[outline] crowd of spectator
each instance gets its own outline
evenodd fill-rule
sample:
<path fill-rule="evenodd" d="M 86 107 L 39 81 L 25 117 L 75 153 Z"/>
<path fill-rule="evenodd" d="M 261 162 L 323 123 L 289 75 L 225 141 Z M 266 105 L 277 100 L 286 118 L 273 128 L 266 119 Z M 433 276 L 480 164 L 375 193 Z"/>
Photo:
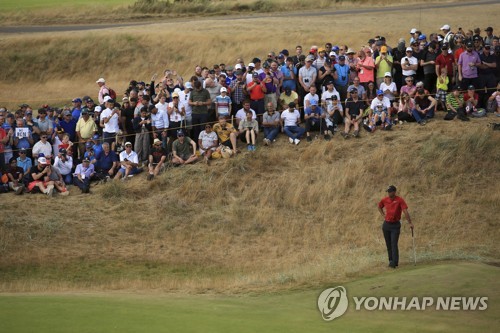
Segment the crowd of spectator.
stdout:
<path fill-rule="evenodd" d="M 304 49 L 298 44 L 293 51 L 268 52 L 264 60 L 256 57 L 247 63 L 238 58 L 235 65 L 217 64 L 211 67 L 195 66 L 193 74 L 186 80 L 174 70 L 166 69 L 159 81 L 156 74 L 147 82 L 132 80 L 120 100 L 103 77 L 98 79 L 95 99 L 89 96 L 73 98 L 71 107 L 57 108 L 45 105 L 34 111 L 30 105 L 22 104 L 15 112 L 0 107 L 0 191 L 24 192 L 69 195 L 68 185 L 75 185 L 84 193 L 89 193 L 91 180 L 125 179 L 144 171 L 150 181 L 167 166 L 193 163 L 201 159 L 208 164 L 212 158 L 228 157 L 238 154 L 244 144 L 249 152 L 255 151 L 260 142 L 265 146 L 272 145 L 282 132 L 291 144 L 298 145 L 302 139 L 313 141 L 313 132 L 329 141 L 336 132 L 345 139 L 360 136 L 361 127 L 370 133 L 380 130 L 388 130 L 404 122 L 413 122 L 423 125 L 443 110 L 445 120 L 459 119 L 468 122 L 469 117 L 500 116 L 500 44 L 491 27 L 464 31 L 461 27 L 455 32 L 445 23 L 438 32 L 427 35 L 415 28 L 411 29 L 409 38 L 401 38 L 394 47 L 389 46 L 384 36 L 376 36 L 359 49 L 329 43 Z"/>

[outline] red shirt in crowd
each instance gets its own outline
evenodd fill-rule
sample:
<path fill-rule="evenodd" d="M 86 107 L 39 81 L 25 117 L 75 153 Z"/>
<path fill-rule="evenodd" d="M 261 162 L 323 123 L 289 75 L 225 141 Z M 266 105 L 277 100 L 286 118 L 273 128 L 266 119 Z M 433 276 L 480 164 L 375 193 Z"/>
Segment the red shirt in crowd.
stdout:
<path fill-rule="evenodd" d="M 409 208 L 406 203 L 400 196 L 395 196 L 394 198 L 386 197 L 381 200 L 378 205 L 379 208 L 385 208 L 385 221 L 390 223 L 394 223 L 400 221 L 401 217 L 402 210 Z"/>

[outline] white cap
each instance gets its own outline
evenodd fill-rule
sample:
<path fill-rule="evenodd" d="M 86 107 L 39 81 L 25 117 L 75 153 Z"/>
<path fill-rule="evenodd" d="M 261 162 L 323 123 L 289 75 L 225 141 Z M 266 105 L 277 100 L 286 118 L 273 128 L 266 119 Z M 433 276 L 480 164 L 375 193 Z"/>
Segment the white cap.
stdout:
<path fill-rule="evenodd" d="M 255 67 L 255 64 L 254 63 L 250 63 L 249 62 L 248 67 Z"/>
<path fill-rule="evenodd" d="M 127 142 L 126 141 L 125 146 L 129 145 L 132 146 L 132 143 L 131 142 Z"/>
<path fill-rule="evenodd" d="M 47 164 L 47 161 L 45 157 L 40 157 L 37 159 L 38 163 L 43 165 Z"/>
<path fill-rule="evenodd" d="M 101 112 L 102 110 L 101 106 L 96 106 L 94 110 L 96 112 Z"/>
<path fill-rule="evenodd" d="M 109 95 L 107 96 L 105 96 L 103 100 L 105 102 L 106 102 L 112 99 Z"/>
<path fill-rule="evenodd" d="M 178 93 L 177 94 L 182 91 L 181 90 L 181 89 L 177 87 L 177 88 L 174 89 L 174 93 Z"/>
<path fill-rule="evenodd" d="M 413 53 L 413 49 L 411 47 L 407 47 L 406 50 L 407 51 L 412 51 Z"/>
<path fill-rule="evenodd" d="M 385 72 L 384 77 L 388 77 L 386 76 L 391 77 L 392 77 L 391 72 Z"/>
<path fill-rule="evenodd" d="M 438 42 L 444 41 L 443 40 L 443 38 L 442 37 L 438 35 L 437 40 L 438 38 Z"/>
<path fill-rule="evenodd" d="M 95 82 L 98 83 L 105 83 L 105 79 L 104 78 L 100 78 Z"/>
<path fill-rule="evenodd" d="M 410 31 L 410 34 L 414 34 L 417 30 L 416 28 L 412 28 Z"/>
<path fill-rule="evenodd" d="M 450 26 L 447 24 L 443 25 L 440 29 L 441 30 L 450 30 Z"/>
<path fill-rule="evenodd" d="M 242 68 L 241 64 L 236 64 L 235 67 L 235 69 L 242 69 Z"/>
<path fill-rule="evenodd" d="M 337 57 L 337 54 L 333 51 L 332 50 L 329 54 L 329 56 L 333 56 Z"/>
<path fill-rule="evenodd" d="M 224 87 L 223 86 L 220 90 L 221 94 L 223 92 L 227 92 L 227 89 Z"/>
<path fill-rule="evenodd" d="M 186 82 L 185 84 L 185 88 L 189 89 L 193 89 L 191 82 Z"/>

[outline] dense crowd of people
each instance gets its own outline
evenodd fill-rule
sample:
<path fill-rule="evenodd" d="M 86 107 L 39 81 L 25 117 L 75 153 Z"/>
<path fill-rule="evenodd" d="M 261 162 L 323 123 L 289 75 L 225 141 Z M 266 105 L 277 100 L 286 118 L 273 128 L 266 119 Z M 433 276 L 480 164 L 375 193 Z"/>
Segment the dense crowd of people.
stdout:
<path fill-rule="evenodd" d="M 345 139 L 360 136 L 361 127 L 369 133 L 389 129 L 403 122 L 413 122 L 423 125 L 443 110 L 445 120 L 459 119 L 466 122 L 471 117 L 483 117 L 489 113 L 500 117 L 500 44 L 491 27 L 465 31 L 460 28 L 455 32 L 445 23 L 437 33 L 425 34 L 415 28 L 410 30 L 410 38 L 400 38 L 396 47 L 390 47 L 383 36 L 376 36 L 360 49 L 355 50 L 345 45 L 326 43 L 321 47 L 313 46 L 304 51 L 302 46 L 296 46 L 293 54 L 286 49 L 268 53 L 264 60 L 257 57 L 247 64 L 241 58 L 233 65 L 217 64 L 211 67 L 195 66 L 193 75 L 186 80 L 174 70 L 166 70 L 159 81 L 156 74 L 147 82 L 132 80 L 120 100 L 104 78 L 98 78 L 95 99 L 89 96 L 73 98 L 73 107 L 57 108 L 45 105 L 34 111 L 30 105 L 22 104 L 15 112 L 0 107 L 0 191 L 24 192 L 69 195 L 68 186 L 75 185 L 84 193 L 90 193 L 90 181 L 124 180 L 143 171 L 147 173 L 147 179 L 152 180 L 168 165 L 190 164 L 202 159 L 207 165 L 212 158 L 227 158 L 240 152 L 243 144 L 250 153 L 260 145 L 271 146 L 283 132 L 290 144 L 298 145 L 302 139 L 310 141 L 319 136 L 329 141 L 336 132 Z"/>

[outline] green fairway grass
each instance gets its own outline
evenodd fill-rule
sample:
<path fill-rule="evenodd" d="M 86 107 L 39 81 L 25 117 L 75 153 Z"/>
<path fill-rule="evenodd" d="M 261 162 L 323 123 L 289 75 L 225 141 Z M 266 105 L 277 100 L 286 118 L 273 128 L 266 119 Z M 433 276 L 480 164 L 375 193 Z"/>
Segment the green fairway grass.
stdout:
<path fill-rule="evenodd" d="M 471 263 L 448 263 L 437 265 L 401 268 L 380 275 L 342 284 L 347 289 L 348 297 L 375 296 L 488 296 L 488 309 L 484 311 L 356 311 L 352 300 L 345 315 L 330 322 L 323 321 L 317 307 L 317 298 L 323 289 L 303 291 L 290 291 L 286 293 L 230 296 L 226 295 L 212 295 L 112 294 L 7 295 L 0 296 L 0 332 L 52 332 L 276 332 L 496 332 L 500 324 L 500 295 L 499 268 L 491 265 Z M 333 283 L 323 288 L 333 287 L 340 284 Z"/>
<path fill-rule="evenodd" d="M 73 7 L 92 6 L 96 6 L 109 7 L 121 5 L 130 5 L 134 3 L 134 0 L 109 0 L 105 1 L 95 0 L 73 0 L 69 1 L 65 0 L 2 0 L 0 3 L 0 11 L 11 10 L 29 10 L 42 9 L 59 8 L 63 6 L 69 8 Z"/>

